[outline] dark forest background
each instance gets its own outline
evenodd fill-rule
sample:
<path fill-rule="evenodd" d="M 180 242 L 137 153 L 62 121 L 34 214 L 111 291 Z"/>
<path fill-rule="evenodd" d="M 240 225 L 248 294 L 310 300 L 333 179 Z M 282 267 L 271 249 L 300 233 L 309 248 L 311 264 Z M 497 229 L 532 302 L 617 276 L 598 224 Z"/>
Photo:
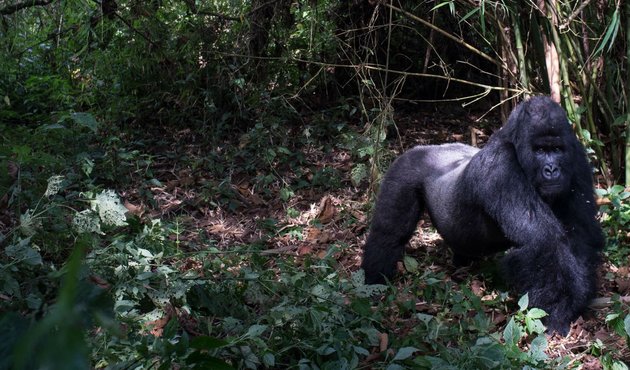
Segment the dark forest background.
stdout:
<path fill-rule="evenodd" d="M 0 0 L 0 368 L 31 369 L 181 369 L 276 368 L 335 369 L 351 368 L 522 369 L 544 368 L 625 369 L 630 356 L 629 268 L 630 102 L 630 3 L 619 0 L 438 1 L 318 0 Z M 507 292 L 490 260 L 464 273 L 451 267 L 449 253 L 428 222 L 417 232 L 400 267 L 401 277 L 388 286 L 365 287 L 358 265 L 380 177 L 395 156 L 412 145 L 458 141 L 481 146 L 520 100 L 539 94 L 550 95 L 564 107 L 593 164 L 601 221 L 608 238 L 599 296 L 589 314 L 564 338 L 545 336 L 540 319 L 544 313 Z"/>

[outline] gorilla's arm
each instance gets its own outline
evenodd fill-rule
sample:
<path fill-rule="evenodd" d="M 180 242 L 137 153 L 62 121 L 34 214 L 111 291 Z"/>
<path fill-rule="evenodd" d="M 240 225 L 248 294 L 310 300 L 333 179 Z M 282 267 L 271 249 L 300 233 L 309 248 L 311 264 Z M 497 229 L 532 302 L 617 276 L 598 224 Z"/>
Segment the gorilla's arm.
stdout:
<path fill-rule="evenodd" d="M 595 271 L 597 264 L 597 251 L 604 243 L 595 219 L 594 207 L 585 203 L 593 200 L 591 184 L 586 184 L 573 189 L 566 199 L 555 200 L 559 205 L 557 211 L 542 199 L 526 176 L 517 158 L 515 149 L 510 143 L 496 140 L 482 153 L 473 159 L 465 172 L 461 183 L 463 189 L 474 189 L 472 196 L 496 222 L 514 247 L 503 259 L 502 266 L 511 285 L 519 292 L 528 292 L 531 306 L 542 308 L 549 314 L 546 323 L 551 331 L 555 330 L 562 334 L 568 333 L 570 322 L 585 309 L 595 292 Z M 575 169 L 580 173 L 590 174 L 588 167 Z M 490 177 L 493 181 L 481 181 Z M 575 199 L 578 194 L 581 199 Z"/>
<path fill-rule="evenodd" d="M 391 278 L 395 272 L 397 263 L 402 257 L 405 245 L 413 235 L 423 210 L 420 201 L 421 175 L 417 175 L 417 154 L 411 151 L 406 153 L 392 164 L 381 184 L 368 238 L 364 250 L 362 266 L 365 272 L 365 280 L 367 284 L 384 283 L 386 278 Z"/>

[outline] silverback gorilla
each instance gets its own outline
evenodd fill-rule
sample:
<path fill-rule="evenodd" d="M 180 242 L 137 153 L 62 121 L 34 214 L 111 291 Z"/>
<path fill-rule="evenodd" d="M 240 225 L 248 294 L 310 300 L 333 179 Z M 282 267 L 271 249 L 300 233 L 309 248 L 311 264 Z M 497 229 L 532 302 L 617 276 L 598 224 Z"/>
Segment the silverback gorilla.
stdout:
<path fill-rule="evenodd" d="M 392 165 L 383 179 L 364 253 L 362 265 L 368 284 L 380 283 L 393 276 L 397 261 L 402 258 L 404 247 L 411 237 L 425 208 L 436 228 L 453 252 L 454 263 L 461 265 L 483 256 L 510 249 L 502 259 L 501 268 L 509 284 L 521 294 L 528 293 L 531 306 L 544 309 L 548 314 L 545 323 L 549 332 L 569 333 L 570 324 L 586 308 L 596 291 L 596 270 L 599 263 L 599 252 L 604 244 L 603 234 L 597 221 L 591 170 L 582 146 L 576 138 L 562 108 L 548 97 L 534 97 L 516 107 L 503 128 L 491 136 L 486 146 L 482 150 L 462 144 L 447 144 L 436 146 L 418 146 L 401 155 Z"/>

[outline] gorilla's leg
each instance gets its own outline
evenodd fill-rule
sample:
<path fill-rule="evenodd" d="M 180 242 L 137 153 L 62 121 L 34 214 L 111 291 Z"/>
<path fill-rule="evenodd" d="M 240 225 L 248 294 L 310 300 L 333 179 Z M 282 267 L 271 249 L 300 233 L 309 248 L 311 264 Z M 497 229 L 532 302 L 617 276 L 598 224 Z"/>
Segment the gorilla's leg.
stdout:
<path fill-rule="evenodd" d="M 362 266 L 364 270 L 367 284 L 384 283 L 386 278 L 390 278 L 394 275 L 397 261 L 401 259 L 405 246 L 415 231 L 423 210 L 418 190 L 412 183 L 396 176 L 391 171 L 382 183 L 373 218 L 369 235 L 364 250 Z"/>

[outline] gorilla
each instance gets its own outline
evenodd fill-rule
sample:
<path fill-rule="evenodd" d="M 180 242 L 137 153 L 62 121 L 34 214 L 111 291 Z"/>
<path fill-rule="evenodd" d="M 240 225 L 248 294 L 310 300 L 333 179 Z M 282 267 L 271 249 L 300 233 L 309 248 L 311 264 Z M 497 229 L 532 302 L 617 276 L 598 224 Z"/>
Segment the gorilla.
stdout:
<path fill-rule="evenodd" d="M 367 284 L 382 283 L 393 276 L 396 265 L 426 208 L 433 224 L 453 253 L 453 260 L 456 265 L 464 265 L 480 257 L 508 250 L 499 266 L 509 285 L 521 294 L 528 293 L 530 306 L 544 309 L 548 314 L 545 321 L 548 331 L 567 335 L 572 321 L 584 311 L 596 292 L 596 270 L 599 264 L 599 252 L 604 246 L 603 233 L 597 220 L 591 169 L 582 146 L 574 134 L 563 109 L 548 97 L 534 97 L 515 107 L 503 128 L 493 134 L 482 150 L 460 143 L 414 147 L 395 160 L 383 179 L 364 252 L 362 264 Z"/>

